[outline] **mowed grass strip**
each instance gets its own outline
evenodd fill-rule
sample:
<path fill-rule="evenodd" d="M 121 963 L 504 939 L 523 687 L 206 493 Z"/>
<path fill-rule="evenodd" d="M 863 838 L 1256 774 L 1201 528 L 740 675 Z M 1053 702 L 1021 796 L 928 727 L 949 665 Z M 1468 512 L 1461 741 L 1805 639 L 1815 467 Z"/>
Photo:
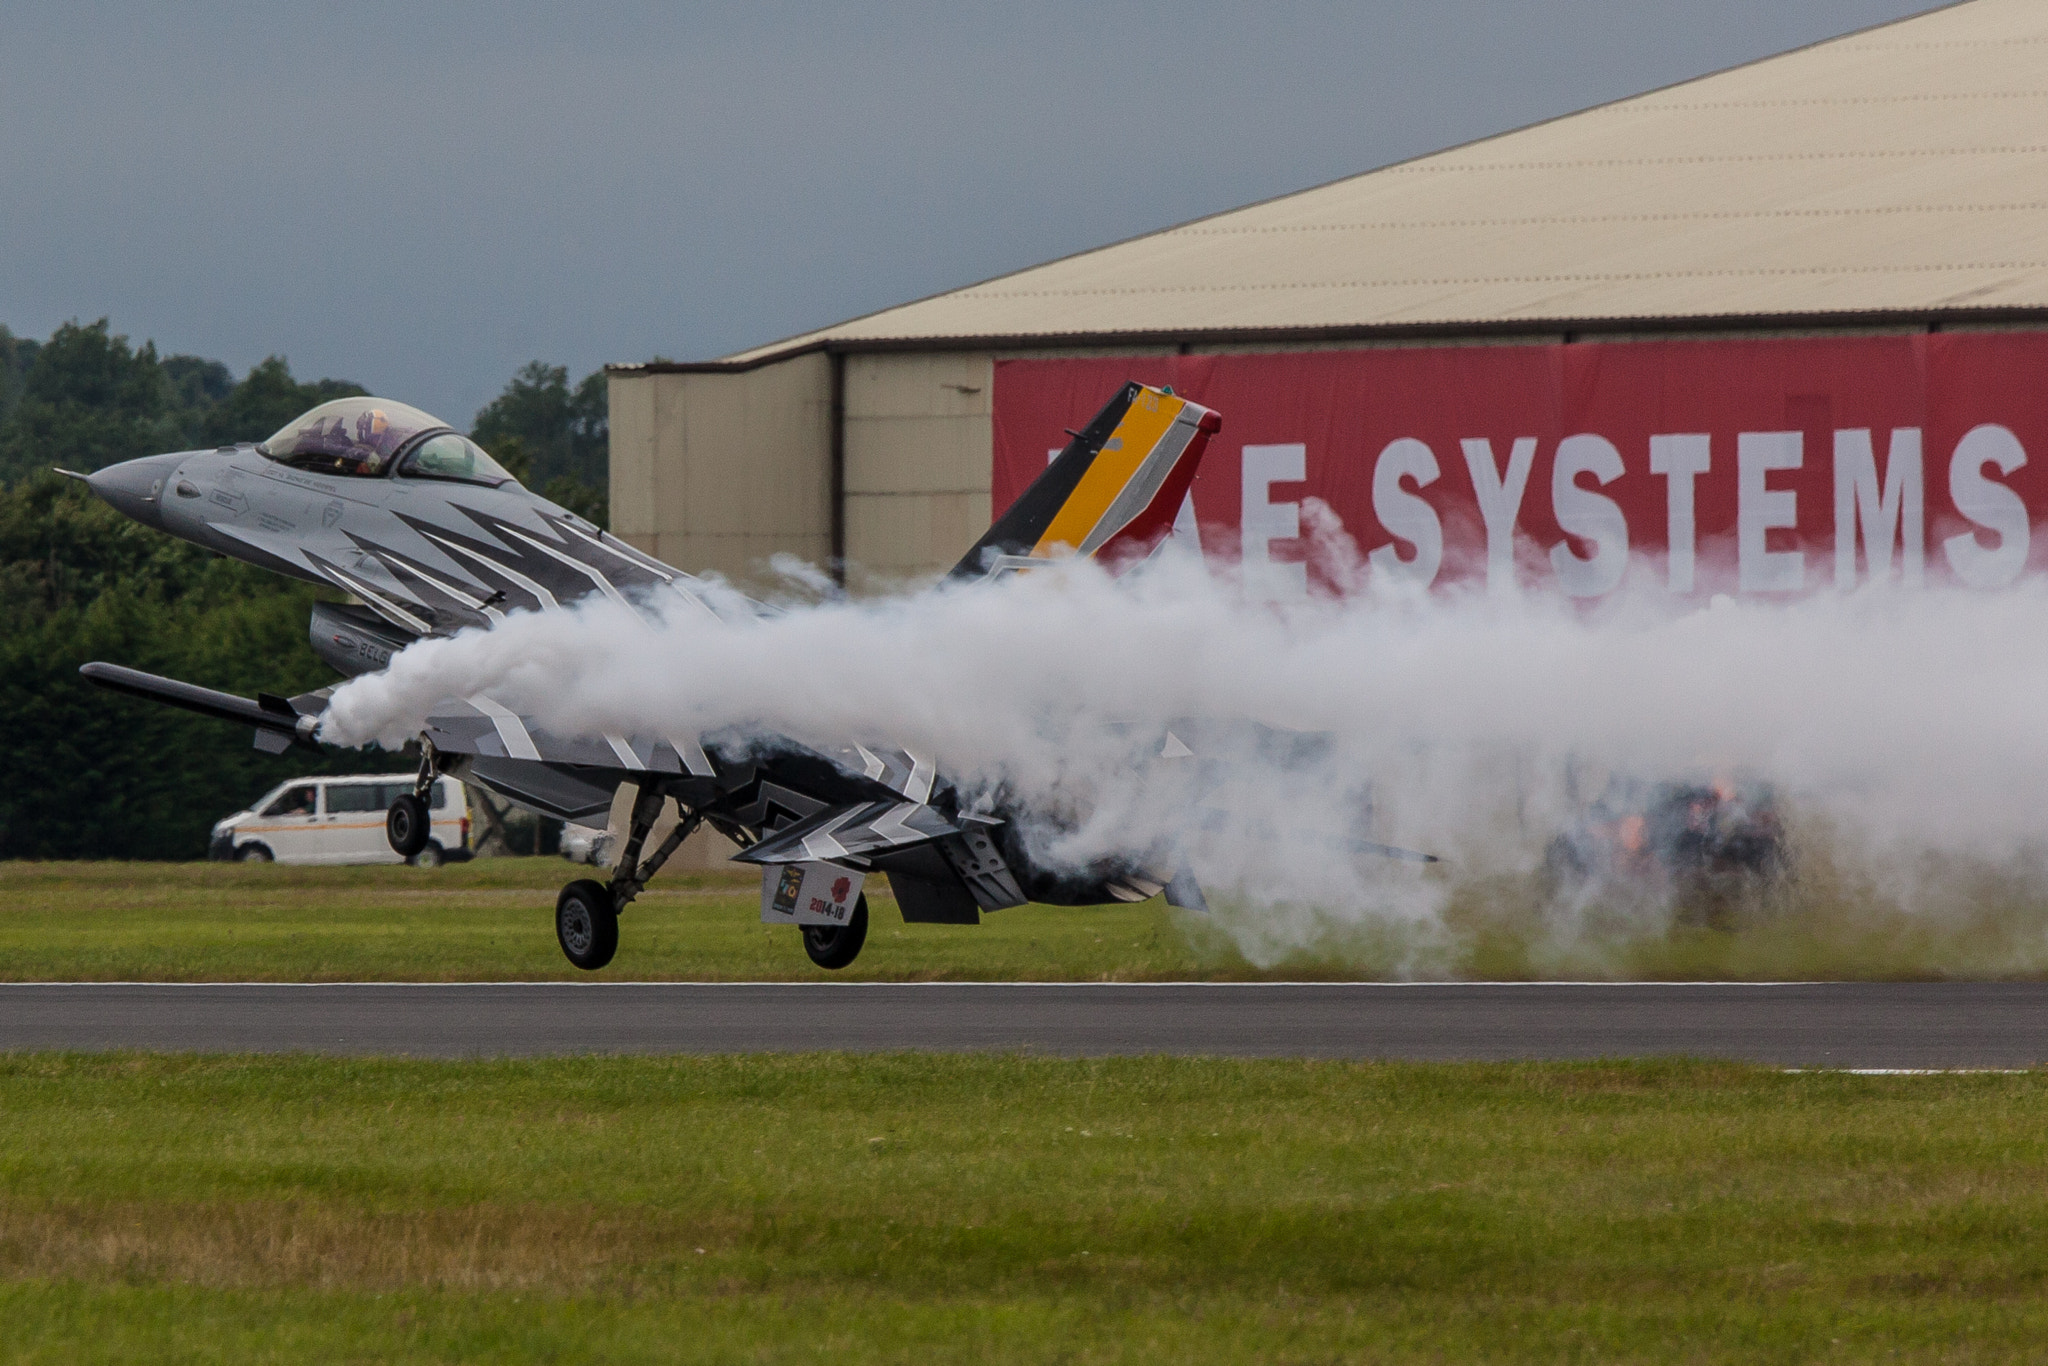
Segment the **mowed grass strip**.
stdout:
<path fill-rule="evenodd" d="M 150 1360 L 973 1361 L 2027 1361 L 2048 1341 L 2048 1074 L 1861 1077 L 1706 1064 L 1396 1065 L 1151 1058 L 1075 1061 L 1009 1056 L 801 1056 L 466 1063 L 20 1054 L 0 1059 L 0 1358 L 12 1361 Z"/>
<path fill-rule="evenodd" d="M 761 925 L 758 871 L 666 874 L 621 917 L 621 947 L 613 965 L 596 974 L 582 973 L 563 959 L 552 924 L 557 892 L 570 879 L 605 873 L 551 858 L 481 860 L 427 871 L 403 866 L 319 867 L 225 864 L 0 862 L 0 980 L 298 981 L 671 980 L 1141 980 L 1258 976 L 1215 930 L 1197 931 L 1202 949 L 1175 925 L 1181 914 L 1158 902 L 1136 907 L 1026 908 L 989 915 L 980 926 L 905 925 L 879 877 L 871 896 L 871 931 L 863 956 L 849 969 L 830 974 L 809 963 L 794 929 Z"/>
<path fill-rule="evenodd" d="M 1378 917 L 1365 910 L 1217 903 L 1213 915 L 1176 911 L 1161 902 L 1084 908 L 1030 906 L 986 914 L 979 926 L 904 925 L 882 877 L 870 879 L 871 935 L 853 967 L 829 974 L 808 962 L 793 929 L 759 924 L 759 874 L 739 869 L 666 873 L 626 911 L 617 959 L 598 974 L 584 975 L 565 962 L 553 938 L 553 904 L 564 882 L 602 872 L 551 858 L 492 859 L 438 869 L 202 864 L 0 862 L 0 981 L 47 980 L 1016 980 L 1098 981 L 1423 978 L 1685 980 L 2037 978 L 2048 972 L 2048 896 L 2035 876 L 2004 868 L 1946 866 L 1945 901 L 1902 910 L 1876 882 L 1853 880 L 1817 856 L 1804 860 L 1798 879 L 1750 902 L 1706 908 L 1641 903 L 1560 907 L 1544 899 L 1537 877 L 1467 876 L 1452 868 L 1398 868 L 1388 875 L 1434 881 L 1435 916 Z"/>

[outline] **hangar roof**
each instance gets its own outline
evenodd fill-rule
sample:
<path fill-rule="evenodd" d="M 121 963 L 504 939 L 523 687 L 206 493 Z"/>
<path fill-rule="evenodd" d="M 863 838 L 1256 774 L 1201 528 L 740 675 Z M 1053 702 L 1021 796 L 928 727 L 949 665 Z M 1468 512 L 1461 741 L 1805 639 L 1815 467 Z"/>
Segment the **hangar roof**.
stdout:
<path fill-rule="evenodd" d="M 2048 307 L 2048 7 L 2035 0 L 1975 0 L 996 278 L 731 356 L 722 365 L 749 365 L 811 348 L 1160 337 L 1241 337 L 1487 329 L 1535 330 L 1573 324 L 1772 317 L 1833 321 L 1974 311 L 1993 317 Z"/>

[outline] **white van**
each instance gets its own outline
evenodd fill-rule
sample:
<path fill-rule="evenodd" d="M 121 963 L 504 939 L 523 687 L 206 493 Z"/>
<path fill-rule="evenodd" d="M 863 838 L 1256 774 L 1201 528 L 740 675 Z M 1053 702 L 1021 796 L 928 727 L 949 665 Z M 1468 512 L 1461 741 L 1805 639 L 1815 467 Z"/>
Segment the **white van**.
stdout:
<path fill-rule="evenodd" d="M 390 846 L 385 833 L 385 812 L 396 797 L 413 789 L 416 778 L 409 774 L 295 778 L 280 785 L 247 809 L 215 824 L 208 856 L 213 859 L 298 864 L 384 864 L 405 862 Z M 430 843 L 409 862 L 426 867 L 469 857 L 470 820 L 465 786 L 455 778 L 437 778 L 431 801 Z"/>

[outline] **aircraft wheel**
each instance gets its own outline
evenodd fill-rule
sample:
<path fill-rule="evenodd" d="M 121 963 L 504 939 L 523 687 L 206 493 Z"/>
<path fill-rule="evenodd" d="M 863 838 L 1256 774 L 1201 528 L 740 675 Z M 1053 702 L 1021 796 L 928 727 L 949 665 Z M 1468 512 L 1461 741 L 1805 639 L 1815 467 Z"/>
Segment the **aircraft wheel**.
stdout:
<path fill-rule="evenodd" d="M 868 909 L 864 892 L 858 900 L 853 914 L 844 926 L 802 926 L 802 935 L 805 951 L 813 963 L 828 970 L 838 970 L 851 964 L 859 954 L 864 944 L 868 928 Z"/>
<path fill-rule="evenodd" d="M 618 922 L 610 890 L 603 884 L 587 878 L 569 883 L 559 895 L 556 912 L 558 942 L 569 961 L 580 969 L 591 971 L 603 968 L 613 959 L 618 945 Z"/>
<path fill-rule="evenodd" d="M 234 857 L 237 862 L 271 863 L 275 860 L 272 852 L 264 845 L 252 842 L 241 846 L 236 850 Z"/>
<path fill-rule="evenodd" d="M 412 866 L 429 869 L 438 868 L 444 863 L 445 857 L 441 846 L 437 843 L 431 841 L 408 861 Z"/>
<path fill-rule="evenodd" d="M 386 826 L 387 840 L 392 850 L 403 858 L 410 859 L 421 852 L 429 842 L 431 826 L 430 815 L 424 802 L 415 795 L 407 793 L 396 798 L 387 811 Z"/>

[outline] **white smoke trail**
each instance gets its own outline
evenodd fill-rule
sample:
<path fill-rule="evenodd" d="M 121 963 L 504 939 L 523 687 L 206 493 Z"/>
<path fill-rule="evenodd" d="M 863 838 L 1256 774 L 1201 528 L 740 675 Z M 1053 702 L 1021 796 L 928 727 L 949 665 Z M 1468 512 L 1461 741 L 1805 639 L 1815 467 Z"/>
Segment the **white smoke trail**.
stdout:
<path fill-rule="evenodd" d="M 1863 850 L 2003 857 L 2039 838 L 2048 788 L 2048 587 L 2036 582 L 2003 594 L 1857 592 L 1777 604 L 1723 600 L 1689 611 L 1645 595 L 1589 608 L 1560 599 L 1372 593 L 1281 608 L 1249 601 L 1190 557 L 1166 557 L 1117 582 L 1088 565 L 883 600 L 798 606 L 757 620 L 721 618 L 677 601 L 646 614 L 601 601 L 408 647 L 385 672 L 349 681 L 334 694 L 322 735 L 335 743 L 403 743 L 441 699 L 485 692 L 556 734 L 731 732 L 823 744 L 887 742 L 938 755 L 942 773 L 971 793 L 1001 788 L 1043 820 L 1030 834 L 1035 852 L 1072 863 L 1176 840 L 1205 886 L 1242 904 L 1232 929 L 1254 960 L 1274 960 L 1332 923 L 1432 926 L 1452 882 L 1404 863 L 1359 861 L 1339 849 L 1369 797 L 1373 839 L 1443 854 L 1457 877 L 1528 870 L 1570 815 L 1573 776 L 1602 770 L 1652 779 L 1743 770 L 1763 777 Z M 1307 764 L 1236 753 L 1229 787 L 1210 803 L 1235 813 L 1220 830 L 1189 831 L 1179 788 L 1154 782 L 1160 767 L 1132 766 L 1121 722 L 1161 726 L 1181 717 L 1240 718 L 1329 736 L 1327 752 Z"/>

